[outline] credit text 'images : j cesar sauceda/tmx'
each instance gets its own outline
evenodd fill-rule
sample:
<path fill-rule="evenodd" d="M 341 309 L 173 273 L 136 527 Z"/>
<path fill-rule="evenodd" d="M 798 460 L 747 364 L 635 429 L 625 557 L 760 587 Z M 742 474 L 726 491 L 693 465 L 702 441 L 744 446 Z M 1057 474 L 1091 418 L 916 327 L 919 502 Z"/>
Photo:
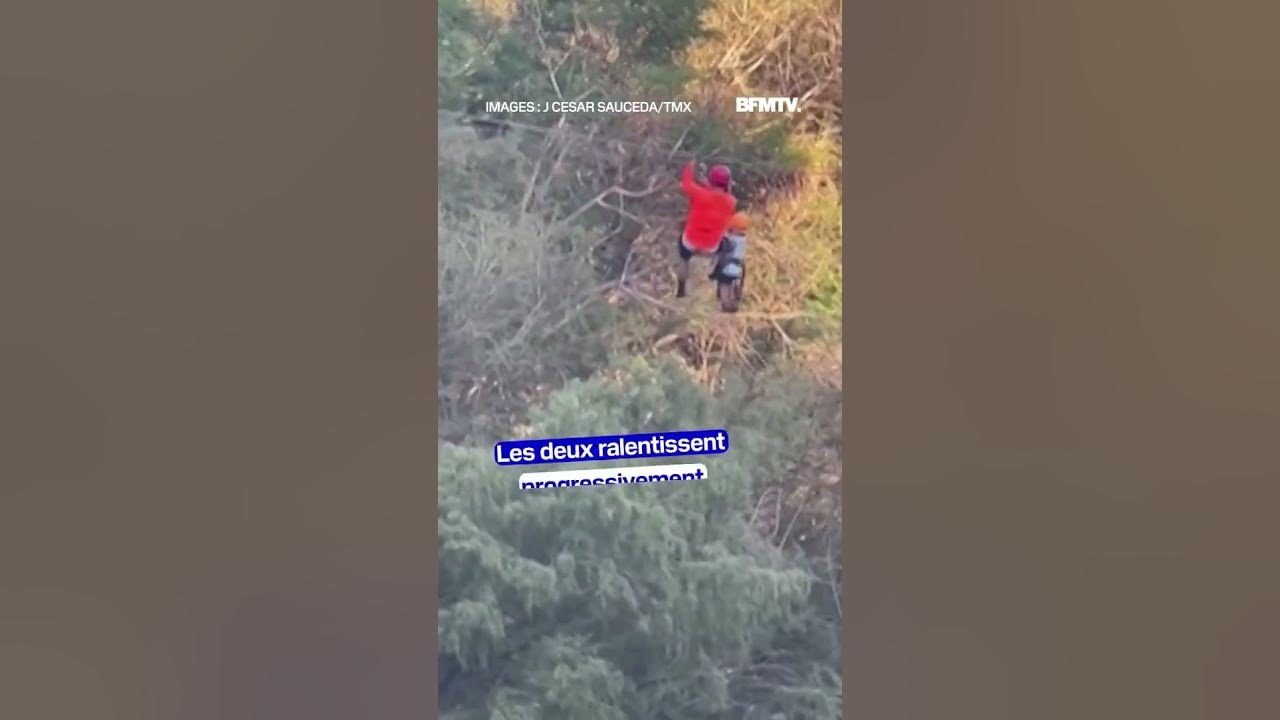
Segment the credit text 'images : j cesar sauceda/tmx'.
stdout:
<path fill-rule="evenodd" d="M 518 465 L 652 457 L 721 454 L 729 449 L 728 433 L 723 429 L 700 430 L 561 438 L 503 441 L 494 445 L 494 460 L 499 465 Z"/>
<path fill-rule="evenodd" d="M 509 101 L 498 100 L 485 102 L 485 113 L 611 113 L 620 114 L 643 113 L 692 113 L 692 101 L 613 100 L 600 100 Z"/>

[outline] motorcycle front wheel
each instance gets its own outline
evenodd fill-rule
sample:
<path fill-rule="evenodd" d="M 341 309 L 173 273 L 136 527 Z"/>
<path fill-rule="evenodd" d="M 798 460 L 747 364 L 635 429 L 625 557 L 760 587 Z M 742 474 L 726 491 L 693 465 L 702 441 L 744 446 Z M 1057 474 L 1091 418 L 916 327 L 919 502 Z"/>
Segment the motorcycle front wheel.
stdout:
<path fill-rule="evenodd" d="M 717 286 L 717 297 L 720 303 L 720 307 L 723 312 L 730 313 L 737 312 L 741 301 L 742 296 L 743 278 L 739 277 L 729 282 L 720 282 Z"/>

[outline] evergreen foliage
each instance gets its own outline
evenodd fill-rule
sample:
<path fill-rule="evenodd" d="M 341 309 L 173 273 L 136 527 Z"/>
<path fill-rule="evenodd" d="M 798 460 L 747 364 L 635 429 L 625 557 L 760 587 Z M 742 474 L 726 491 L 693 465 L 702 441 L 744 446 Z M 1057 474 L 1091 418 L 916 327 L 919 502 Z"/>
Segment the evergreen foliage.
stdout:
<path fill-rule="evenodd" d="M 589 381 L 571 383 L 533 413 L 531 431 L 538 437 L 728 426 L 734 451 L 706 459 L 708 478 L 684 483 L 521 491 L 509 471 L 494 464 L 491 449 L 442 445 L 440 468 L 440 631 L 442 708 L 455 711 L 454 717 L 507 717 L 588 720 L 603 718 L 738 718 L 751 706 L 772 707 L 790 718 L 834 718 L 839 716 L 838 637 L 834 661 L 829 648 L 839 628 L 809 611 L 815 574 L 759 538 L 746 523 L 755 481 L 788 473 L 799 457 L 793 434 L 806 432 L 802 418 L 780 401 L 749 413 L 738 412 L 700 389 L 677 362 L 631 360 Z M 771 654 L 788 654 L 785 671 L 776 670 Z"/>

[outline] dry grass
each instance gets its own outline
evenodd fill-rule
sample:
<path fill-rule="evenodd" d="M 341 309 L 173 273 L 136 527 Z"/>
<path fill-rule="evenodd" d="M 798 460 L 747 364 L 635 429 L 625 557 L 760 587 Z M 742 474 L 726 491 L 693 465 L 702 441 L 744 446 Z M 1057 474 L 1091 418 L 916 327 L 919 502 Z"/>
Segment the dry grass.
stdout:
<path fill-rule="evenodd" d="M 710 31 L 708 37 L 695 42 L 687 52 L 686 63 L 699 73 L 688 89 L 691 94 L 706 99 L 759 94 L 802 98 L 808 131 L 840 130 L 842 58 L 841 0 L 725 0 L 709 7 L 702 15 L 703 26 Z"/>
<path fill-rule="evenodd" d="M 484 16 L 493 21 L 504 24 L 510 21 L 516 14 L 518 7 L 518 0 L 471 0 L 471 5 Z"/>

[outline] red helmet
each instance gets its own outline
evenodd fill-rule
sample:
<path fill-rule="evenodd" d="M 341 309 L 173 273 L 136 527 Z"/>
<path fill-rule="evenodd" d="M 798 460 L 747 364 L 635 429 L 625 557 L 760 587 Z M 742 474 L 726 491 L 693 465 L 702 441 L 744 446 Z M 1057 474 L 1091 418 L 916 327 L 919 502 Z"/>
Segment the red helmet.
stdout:
<path fill-rule="evenodd" d="M 711 167 L 707 174 L 707 180 L 709 184 L 723 189 L 728 190 L 732 179 L 730 170 L 727 166 L 721 165 Z"/>

